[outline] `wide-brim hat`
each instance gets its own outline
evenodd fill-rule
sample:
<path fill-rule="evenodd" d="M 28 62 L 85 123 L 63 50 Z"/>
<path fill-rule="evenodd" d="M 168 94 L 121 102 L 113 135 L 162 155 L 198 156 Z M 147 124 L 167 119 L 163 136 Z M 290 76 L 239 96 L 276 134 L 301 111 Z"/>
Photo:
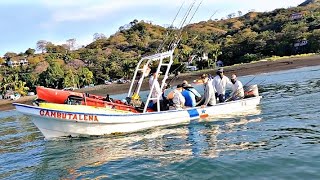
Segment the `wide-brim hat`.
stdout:
<path fill-rule="evenodd" d="M 182 86 L 184 89 L 193 88 L 193 86 L 189 84 L 183 83 Z"/>
<path fill-rule="evenodd" d="M 179 84 L 178 83 L 177 88 L 181 88 L 182 87 L 183 89 L 183 84 Z"/>

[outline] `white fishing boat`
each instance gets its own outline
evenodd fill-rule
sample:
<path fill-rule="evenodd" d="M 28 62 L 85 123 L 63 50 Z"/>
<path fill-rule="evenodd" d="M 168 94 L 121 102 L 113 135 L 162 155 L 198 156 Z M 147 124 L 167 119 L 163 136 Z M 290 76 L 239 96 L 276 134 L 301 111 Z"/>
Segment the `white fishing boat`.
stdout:
<path fill-rule="evenodd" d="M 57 110 L 15 103 L 14 105 L 18 111 L 26 115 L 30 115 L 33 122 L 47 139 L 70 136 L 73 137 L 80 137 L 104 135 L 108 134 L 117 133 L 133 132 L 157 126 L 169 125 L 189 122 L 190 120 L 215 116 L 240 113 L 246 111 L 254 109 L 260 102 L 260 96 L 241 100 L 228 102 L 209 107 L 203 108 L 199 107 L 182 110 L 173 110 L 157 112 L 137 113 L 126 113 L 122 114 L 118 113 L 94 113 L 80 112 Z"/>
<path fill-rule="evenodd" d="M 154 80 L 149 94 L 141 113 L 123 113 L 116 111 L 101 109 L 96 109 L 92 110 L 92 107 L 86 109 L 83 105 L 79 110 L 79 106 L 73 104 L 74 108 L 68 106 L 68 108 L 58 105 L 40 107 L 16 103 L 13 104 L 20 113 L 31 116 L 32 121 L 47 139 L 69 136 L 74 137 L 96 136 L 117 133 L 124 133 L 137 131 L 153 127 L 183 123 L 187 123 L 191 120 L 196 119 L 222 115 L 239 113 L 255 109 L 260 102 L 261 97 L 259 96 L 247 98 L 240 100 L 222 103 L 208 107 L 198 107 L 175 110 L 161 111 L 159 106 L 161 98 L 159 94 L 158 97 L 152 97 L 151 93 L 156 84 Z M 147 67 L 152 63 L 157 61 L 157 73 L 160 72 L 160 68 L 165 67 L 164 77 L 161 84 L 161 90 L 165 87 L 169 72 L 170 67 L 173 61 L 173 50 L 161 53 L 145 57 L 138 62 L 128 94 L 128 97 L 132 97 L 135 94 L 139 94 L 142 83 L 148 72 Z M 158 103 L 158 112 L 148 112 L 148 105 L 151 100 L 156 100 Z M 138 73 L 140 77 L 136 83 L 135 81 Z"/>

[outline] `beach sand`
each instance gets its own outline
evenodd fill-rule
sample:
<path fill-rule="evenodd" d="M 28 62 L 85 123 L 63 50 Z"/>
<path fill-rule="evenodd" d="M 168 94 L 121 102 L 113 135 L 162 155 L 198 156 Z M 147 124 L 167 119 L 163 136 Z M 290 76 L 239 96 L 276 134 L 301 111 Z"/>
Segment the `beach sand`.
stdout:
<path fill-rule="evenodd" d="M 320 58 L 319 54 L 314 56 L 302 57 L 284 59 L 273 61 L 260 61 L 252 63 L 244 64 L 237 65 L 228 67 L 224 67 L 224 74 L 229 77 L 233 73 L 237 74 L 237 76 L 241 76 L 258 74 L 279 71 L 311 66 L 316 66 L 320 65 Z M 80 92 L 85 92 L 104 96 L 107 94 L 113 95 L 116 94 L 127 93 L 130 85 L 130 83 L 125 84 L 99 85 L 98 86 L 82 89 L 76 90 Z M 196 79 L 198 79 L 201 74 L 205 73 L 214 75 L 216 70 L 212 69 L 207 69 L 209 70 L 204 70 L 181 74 L 173 81 L 171 83 L 172 86 L 176 85 L 180 83 L 184 80 L 187 80 L 190 84 Z M 14 101 L 10 100 L 0 100 L 0 111 L 9 110 L 14 108 L 12 105 L 13 102 L 29 104 L 32 104 L 32 100 L 34 100 L 37 96 L 26 96 Z M 148 90 L 148 79 L 145 80 L 142 86 L 142 90 Z M 174 77 L 172 75 L 168 78 L 167 82 Z"/>

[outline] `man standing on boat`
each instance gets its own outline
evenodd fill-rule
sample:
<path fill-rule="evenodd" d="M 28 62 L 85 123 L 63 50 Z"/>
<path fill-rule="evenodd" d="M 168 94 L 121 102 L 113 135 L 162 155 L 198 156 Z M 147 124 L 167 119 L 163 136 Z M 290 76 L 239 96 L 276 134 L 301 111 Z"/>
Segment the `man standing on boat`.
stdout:
<path fill-rule="evenodd" d="M 231 77 L 232 87 L 232 94 L 231 92 L 230 97 L 232 100 L 236 100 L 243 99 L 244 97 L 244 92 L 243 85 L 238 79 L 237 81 L 237 76 L 234 74 L 233 73 Z"/>
<path fill-rule="evenodd" d="M 217 74 L 214 78 L 212 83 L 216 91 L 216 95 L 219 100 L 220 104 L 221 102 L 225 102 L 225 95 L 226 87 L 229 86 L 230 86 L 231 88 L 232 84 L 229 78 L 223 74 L 223 70 L 222 68 L 218 68 L 216 75 Z"/>
<path fill-rule="evenodd" d="M 204 102 L 203 103 L 201 107 L 212 106 L 216 104 L 215 88 L 214 87 L 211 78 L 210 80 L 208 74 L 203 74 L 201 77 L 202 80 L 204 85 L 204 95 L 200 102 Z"/>
<path fill-rule="evenodd" d="M 155 98 L 160 97 L 160 101 L 162 98 L 161 93 L 162 95 L 162 93 L 159 82 L 158 81 L 159 74 L 161 73 L 161 70 L 158 75 L 156 72 L 157 70 L 156 68 L 152 68 L 150 74 L 151 72 L 151 75 L 149 81 L 149 85 L 150 91 L 154 82 L 154 86 L 151 96 L 151 98 Z M 157 100 L 152 100 L 153 103 L 152 108 L 152 109 L 156 111 L 157 109 Z"/>

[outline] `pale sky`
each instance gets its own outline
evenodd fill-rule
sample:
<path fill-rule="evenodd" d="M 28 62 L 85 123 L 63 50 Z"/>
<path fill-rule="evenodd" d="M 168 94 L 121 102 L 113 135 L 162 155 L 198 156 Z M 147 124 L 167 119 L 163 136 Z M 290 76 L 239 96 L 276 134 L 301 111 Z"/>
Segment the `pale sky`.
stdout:
<path fill-rule="evenodd" d="M 154 24 L 163 25 L 171 24 L 181 5 L 185 1 L 181 14 L 175 22 L 175 26 L 179 25 L 183 15 L 189 6 L 194 0 L 0 0 L 0 20 L 1 24 L 0 31 L 0 56 L 3 56 L 8 51 L 17 53 L 26 51 L 29 47 L 35 49 L 37 40 L 45 40 L 53 42 L 55 44 L 62 44 L 68 39 L 75 38 L 77 41 L 77 45 L 86 45 L 93 41 L 93 33 L 103 33 L 108 37 L 116 32 L 120 26 L 127 24 L 135 19 L 140 20 L 150 21 Z M 220 19 L 231 13 L 236 13 L 241 10 L 244 14 L 253 9 L 260 12 L 273 10 L 279 8 L 286 8 L 296 6 L 305 1 L 303 0 L 206 0 L 203 1 L 198 11 L 195 15 L 191 23 L 207 20 L 215 13 L 212 19 Z M 202 1 L 196 0 L 196 5 Z"/>

